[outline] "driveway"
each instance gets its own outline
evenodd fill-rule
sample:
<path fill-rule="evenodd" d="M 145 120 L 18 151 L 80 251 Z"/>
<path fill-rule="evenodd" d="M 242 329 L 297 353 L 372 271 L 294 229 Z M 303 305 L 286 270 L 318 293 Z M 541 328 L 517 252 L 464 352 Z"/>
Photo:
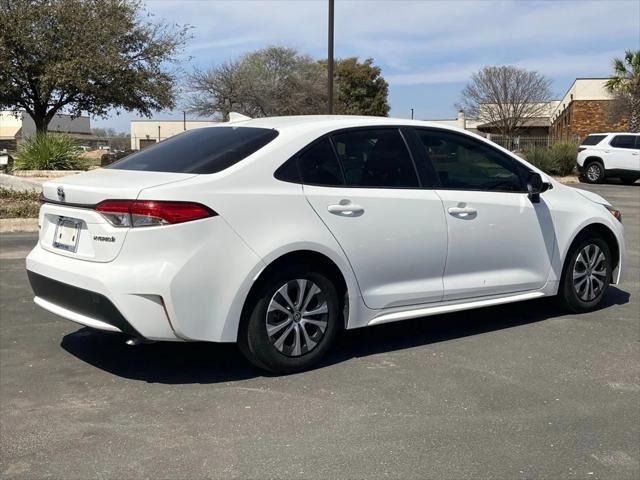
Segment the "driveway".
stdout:
<path fill-rule="evenodd" d="M 421 319 L 344 333 L 324 363 L 313 371 L 284 377 L 266 376 L 246 363 L 233 345 L 167 343 L 127 347 L 120 336 L 84 329 L 35 307 L 24 271 L 24 256 L 35 240 L 35 235 L 3 235 L 0 253 L 0 473 L 3 478 L 275 478 L 497 478 L 573 478 L 636 479 L 640 477 L 640 311 L 640 186 L 580 186 L 602 194 L 622 210 L 627 236 L 628 259 L 624 283 L 609 289 L 603 309 L 584 315 L 565 315 L 547 299 Z"/>

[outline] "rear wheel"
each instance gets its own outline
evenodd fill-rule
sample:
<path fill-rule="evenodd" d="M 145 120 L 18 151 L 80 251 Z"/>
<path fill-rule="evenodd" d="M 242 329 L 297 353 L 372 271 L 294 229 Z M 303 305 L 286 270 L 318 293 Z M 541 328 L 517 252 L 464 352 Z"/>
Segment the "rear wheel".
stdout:
<path fill-rule="evenodd" d="M 603 298 L 611 278 L 612 265 L 610 249 L 607 244 L 602 238 L 595 236 L 589 236 L 577 241 L 568 255 L 560 287 L 559 296 L 562 304 L 569 310 L 577 313 L 589 311 L 597 307 Z"/>
<path fill-rule="evenodd" d="M 605 175 L 605 171 L 604 167 L 602 163 L 598 161 L 592 161 L 588 163 L 585 169 L 585 178 L 587 182 L 592 184 L 601 183 L 604 179 Z"/>
<path fill-rule="evenodd" d="M 250 299 L 245 312 L 238 340 L 241 351 L 257 367 L 276 373 L 290 373 L 307 369 L 320 360 L 330 347 L 334 338 L 340 315 L 340 309 L 337 291 L 328 274 L 309 265 L 301 265 L 287 267 L 270 275 L 262 281 L 255 295 Z"/>

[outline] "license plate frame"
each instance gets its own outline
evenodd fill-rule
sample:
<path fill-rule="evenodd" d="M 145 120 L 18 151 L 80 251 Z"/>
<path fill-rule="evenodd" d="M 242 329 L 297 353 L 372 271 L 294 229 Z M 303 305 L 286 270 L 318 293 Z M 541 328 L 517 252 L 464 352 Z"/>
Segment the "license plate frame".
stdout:
<path fill-rule="evenodd" d="M 65 217 L 59 217 L 56 226 L 53 242 L 53 247 L 72 253 L 77 251 L 82 222 L 81 220 Z"/>

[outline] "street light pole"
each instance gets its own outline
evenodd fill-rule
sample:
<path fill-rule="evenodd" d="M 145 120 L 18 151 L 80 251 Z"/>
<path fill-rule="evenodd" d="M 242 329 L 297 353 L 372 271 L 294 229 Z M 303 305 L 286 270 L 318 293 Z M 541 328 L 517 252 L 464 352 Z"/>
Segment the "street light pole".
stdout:
<path fill-rule="evenodd" d="M 413 121 L 414 117 L 414 108 L 411 108 L 411 118 Z"/>
<path fill-rule="evenodd" d="M 328 19 L 328 64 L 327 62 L 328 70 L 328 114 L 333 114 L 333 101 L 334 59 L 334 0 L 328 0 L 329 4 Z"/>

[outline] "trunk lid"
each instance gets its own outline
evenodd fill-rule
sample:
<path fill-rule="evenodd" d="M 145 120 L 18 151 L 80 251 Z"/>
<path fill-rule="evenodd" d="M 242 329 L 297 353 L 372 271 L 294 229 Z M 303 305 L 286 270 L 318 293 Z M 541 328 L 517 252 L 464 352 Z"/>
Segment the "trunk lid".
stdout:
<path fill-rule="evenodd" d="M 88 205 L 94 205 L 106 199 L 136 199 L 139 193 L 143 189 L 193 178 L 194 174 L 162 172 L 103 169 L 96 169 L 76 175 L 72 175 L 49 181 L 43 184 L 43 194 L 46 199 L 67 204 Z M 61 187 L 64 198 L 60 198 L 58 191 Z"/>
<path fill-rule="evenodd" d="M 116 258 L 122 247 L 129 228 L 112 226 L 103 216 L 94 210 L 94 206 L 104 200 L 113 199 L 137 199 L 140 193 L 144 189 L 186 180 L 197 175 L 192 174 L 104 169 L 99 169 L 65 177 L 47 182 L 43 185 L 43 197 L 53 203 L 44 203 L 40 209 L 39 220 L 40 229 L 39 240 L 41 247 L 46 250 L 60 255 L 95 262 L 109 262 Z"/>

